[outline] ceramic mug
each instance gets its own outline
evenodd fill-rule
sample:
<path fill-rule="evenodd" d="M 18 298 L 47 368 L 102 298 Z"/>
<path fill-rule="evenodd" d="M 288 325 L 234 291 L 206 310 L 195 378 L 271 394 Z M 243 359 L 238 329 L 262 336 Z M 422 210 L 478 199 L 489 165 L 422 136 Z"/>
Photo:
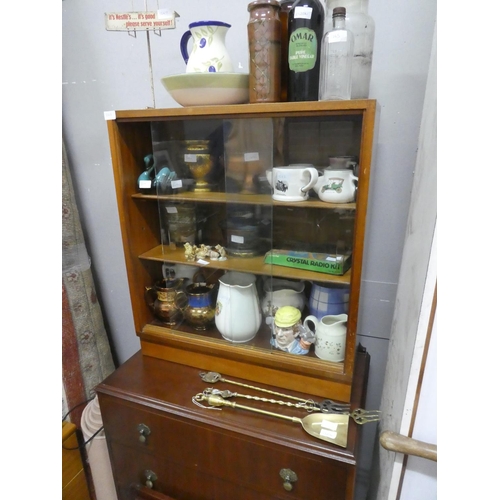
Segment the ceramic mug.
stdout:
<path fill-rule="evenodd" d="M 309 190 L 313 188 L 318 179 L 318 171 L 312 164 L 295 164 L 289 166 L 275 167 L 271 170 L 266 171 L 267 178 L 273 189 L 273 193 L 272 198 L 278 201 L 293 202 L 304 201 L 309 198 Z"/>

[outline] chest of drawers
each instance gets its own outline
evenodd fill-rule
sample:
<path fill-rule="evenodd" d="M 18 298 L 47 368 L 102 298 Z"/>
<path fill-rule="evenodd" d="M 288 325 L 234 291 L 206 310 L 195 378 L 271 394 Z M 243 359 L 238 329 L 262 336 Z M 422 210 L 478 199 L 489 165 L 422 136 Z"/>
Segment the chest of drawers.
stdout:
<path fill-rule="evenodd" d="M 361 428 L 351 420 L 346 449 L 308 435 L 300 424 L 240 409 L 226 408 L 200 408 L 191 398 L 211 385 L 202 381 L 198 369 L 148 356 L 138 352 L 97 387 L 97 391 L 119 500 L 142 498 L 158 499 L 215 500 L 233 499 L 250 500 L 282 499 L 291 500 L 353 499 L 354 493 L 358 444 Z M 370 355 L 357 351 L 351 408 L 363 407 Z M 302 418 L 308 414 L 298 408 L 236 398 L 235 402 L 281 414 Z M 266 398 L 262 392 L 229 384 L 221 381 L 212 387 Z M 285 391 L 294 397 L 309 398 L 307 394 Z M 263 388 L 283 393 L 282 389 L 258 384 Z M 253 385 L 243 379 L 230 378 L 235 381 Z M 269 394 L 268 399 L 284 399 Z"/>

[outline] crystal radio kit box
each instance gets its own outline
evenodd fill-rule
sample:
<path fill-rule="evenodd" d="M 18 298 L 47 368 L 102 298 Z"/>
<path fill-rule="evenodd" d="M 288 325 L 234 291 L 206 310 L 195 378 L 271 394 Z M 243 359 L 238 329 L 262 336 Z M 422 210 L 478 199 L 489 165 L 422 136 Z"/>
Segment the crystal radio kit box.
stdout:
<path fill-rule="evenodd" d="M 303 252 L 287 250 L 280 250 L 274 249 L 266 253 L 265 258 L 265 263 L 270 264 L 306 270 L 335 275 L 343 275 L 351 268 L 352 255 L 349 251 L 342 254 L 330 254 L 310 252 Z"/>

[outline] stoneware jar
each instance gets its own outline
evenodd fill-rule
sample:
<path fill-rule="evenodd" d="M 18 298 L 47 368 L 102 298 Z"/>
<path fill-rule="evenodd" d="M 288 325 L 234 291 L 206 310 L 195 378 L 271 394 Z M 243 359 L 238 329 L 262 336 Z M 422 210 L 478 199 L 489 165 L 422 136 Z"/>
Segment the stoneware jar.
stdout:
<path fill-rule="evenodd" d="M 281 24 L 279 15 L 280 9 L 280 3 L 276 0 L 255 0 L 248 5 L 248 10 L 251 15 L 247 26 L 250 58 L 249 65 L 249 103 L 262 102 L 279 102 L 281 93 Z"/>

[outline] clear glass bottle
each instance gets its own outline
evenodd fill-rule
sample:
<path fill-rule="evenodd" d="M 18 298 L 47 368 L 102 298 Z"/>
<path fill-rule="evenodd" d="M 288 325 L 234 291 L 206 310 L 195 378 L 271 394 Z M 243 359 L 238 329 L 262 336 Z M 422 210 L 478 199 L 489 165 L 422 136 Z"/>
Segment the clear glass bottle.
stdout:
<path fill-rule="evenodd" d="M 293 4 L 289 13 L 288 20 L 288 80 L 287 101 L 314 101 L 318 100 L 321 45 L 324 27 L 324 7 L 320 0 L 296 0 Z"/>
<path fill-rule="evenodd" d="M 351 99 L 364 99 L 369 97 L 369 89 L 370 85 L 373 53 L 375 33 L 375 23 L 372 17 L 368 13 L 368 6 L 369 0 L 326 0 L 326 8 L 325 33 L 332 29 L 332 12 L 333 8 L 341 6 L 346 7 L 346 28 L 350 30 L 354 36 L 354 54 L 352 72 L 352 78 Z"/>
<path fill-rule="evenodd" d="M 354 39 L 353 35 L 345 26 L 345 21 L 346 9 L 343 7 L 336 7 L 332 12 L 333 29 L 325 34 L 322 41 L 322 46 L 320 78 L 319 100 L 345 100 L 351 98 L 351 79 L 353 55 Z"/>

